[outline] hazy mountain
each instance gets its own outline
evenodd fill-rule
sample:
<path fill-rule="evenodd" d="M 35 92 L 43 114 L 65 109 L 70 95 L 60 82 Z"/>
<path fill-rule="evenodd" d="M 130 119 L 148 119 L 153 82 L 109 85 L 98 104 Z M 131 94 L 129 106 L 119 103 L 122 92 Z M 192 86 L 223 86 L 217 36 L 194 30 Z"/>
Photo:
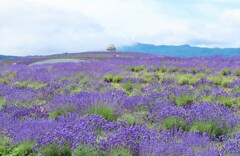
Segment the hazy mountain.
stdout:
<path fill-rule="evenodd" d="M 137 44 L 130 46 L 125 46 L 118 49 L 118 51 L 127 52 L 139 52 L 151 54 L 155 54 L 165 56 L 174 56 L 185 57 L 204 56 L 240 56 L 240 48 L 209 48 L 193 47 L 188 45 L 174 46 L 163 45 L 159 46 L 148 44 L 137 43 Z"/>
<path fill-rule="evenodd" d="M 20 57 L 14 56 L 12 56 L 0 55 L 0 60 L 9 59 L 18 58 Z"/>

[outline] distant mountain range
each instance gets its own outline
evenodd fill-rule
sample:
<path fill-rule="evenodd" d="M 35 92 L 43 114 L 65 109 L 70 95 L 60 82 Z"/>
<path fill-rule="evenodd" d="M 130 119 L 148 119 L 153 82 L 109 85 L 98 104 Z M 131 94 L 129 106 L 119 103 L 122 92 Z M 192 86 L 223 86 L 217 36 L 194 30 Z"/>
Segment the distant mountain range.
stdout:
<path fill-rule="evenodd" d="M 240 48 L 207 48 L 195 47 L 188 45 L 173 46 L 169 45 L 162 45 L 158 46 L 150 44 L 137 43 L 137 44 L 130 46 L 125 46 L 118 49 L 118 51 L 123 52 L 140 52 L 144 53 L 160 55 L 165 56 L 169 56 L 186 57 L 205 56 L 240 56 Z"/>
<path fill-rule="evenodd" d="M 142 53 L 159 55 L 163 56 L 167 56 L 186 57 L 199 57 L 222 56 L 240 56 L 240 48 L 208 48 L 196 47 L 188 45 L 172 46 L 174 45 L 158 45 L 160 46 L 150 44 L 136 43 L 136 44 L 129 46 L 125 46 L 118 48 L 119 53 L 120 52 L 135 52 Z M 21 57 L 14 56 L 10 56 L 0 55 L 0 60 L 2 60 L 19 58 Z M 64 54 L 59 54 L 56 56 L 60 55 L 61 56 L 68 55 L 68 53 Z"/>
<path fill-rule="evenodd" d="M 0 55 L 0 60 L 9 59 L 19 58 L 20 57 L 14 56 L 10 56 Z"/>

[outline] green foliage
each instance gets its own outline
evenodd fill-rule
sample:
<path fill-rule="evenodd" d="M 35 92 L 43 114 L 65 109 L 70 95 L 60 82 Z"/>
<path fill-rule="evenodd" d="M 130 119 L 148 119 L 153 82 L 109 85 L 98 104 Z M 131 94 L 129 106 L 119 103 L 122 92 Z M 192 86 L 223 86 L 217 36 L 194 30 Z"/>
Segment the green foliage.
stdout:
<path fill-rule="evenodd" d="M 71 156 L 72 154 L 71 148 L 69 144 L 67 143 L 66 143 L 60 147 L 58 147 L 54 144 L 51 144 L 43 147 L 39 149 L 39 153 L 40 153 L 44 156 Z"/>
<path fill-rule="evenodd" d="M 69 92 L 71 92 L 71 94 L 76 94 L 82 91 L 81 87 L 76 87 L 78 88 L 73 89 Z"/>
<path fill-rule="evenodd" d="M 28 84 L 28 88 L 29 87 L 33 89 L 40 89 L 46 86 L 46 84 L 37 82 L 31 82 Z"/>
<path fill-rule="evenodd" d="M 235 104 L 235 102 L 233 98 L 231 97 L 226 97 L 220 96 L 222 97 L 217 97 L 216 102 L 217 102 L 227 105 L 229 107 L 233 107 Z"/>
<path fill-rule="evenodd" d="M 0 98 L 0 110 L 1 110 L 5 102 L 5 98 Z"/>
<path fill-rule="evenodd" d="M 214 83 L 214 85 L 221 85 L 222 83 L 222 77 L 211 76 L 207 78 L 207 80 Z"/>
<path fill-rule="evenodd" d="M 106 156 L 106 152 L 94 147 L 88 147 L 88 146 L 84 144 L 85 145 L 80 145 L 73 151 L 72 156 Z"/>
<path fill-rule="evenodd" d="M 107 120 L 111 121 L 114 120 L 115 116 L 114 118 L 114 110 L 111 108 L 104 106 L 95 106 L 93 107 L 92 107 L 90 111 L 86 112 L 89 114 L 95 114 L 101 116 Z"/>
<path fill-rule="evenodd" d="M 35 144 L 34 142 L 24 142 L 20 144 L 12 150 L 11 155 L 18 156 L 34 156 L 34 153 L 33 148 Z"/>
<path fill-rule="evenodd" d="M 15 87 L 22 88 L 26 88 L 28 84 L 28 81 L 25 81 L 21 82 L 15 82 L 14 85 Z"/>
<path fill-rule="evenodd" d="M 21 88 L 25 88 L 29 87 L 33 89 L 40 89 L 45 86 L 47 85 L 42 83 L 30 81 L 24 81 L 22 82 L 15 82 L 13 85 L 16 87 Z"/>
<path fill-rule="evenodd" d="M 217 97 L 212 95 L 208 95 L 210 96 L 203 96 L 201 97 L 201 101 L 205 102 L 209 102 L 220 103 L 225 105 L 229 107 L 233 107 L 239 105 L 240 105 L 240 103 L 239 98 L 230 97 L 220 96 Z"/>
<path fill-rule="evenodd" d="M 232 93 L 240 93 L 240 87 L 235 87 L 232 91 Z"/>
<path fill-rule="evenodd" d="M 129 113 L 125 113 L 120 116 L 117 118 L 117 122 L 124 121 L 125 121 L 130 125 L 141 124 L 145 124 L 147 122 L 147 118 L 149 114 L 149 110 L 148 112 L 147 108 L 141 107 L 136 107 L 136 110 L 135 108 L 134 112 Z"/>
<path fill-rule="evenodd" d="M 208 95 L 210 96 L 203 95 L 205 96 L 201 96 L 200 100 L 204 102 L 213 102 L 215 99 L 216 98 L 212 95 Z"/>
<path fill-rule="evenodd" d="M 192 74 L 196 74 L 198 69 L 197 67 L 193 67 L 192 69 L 191 67 L 191 72 Z"/>
<path fill-rule="evenodd" d="M 10 142 L 11 144 L 11 139 L 7 137 L 4 137 L 0 136 L 0 156 L 8 155 L 11 151 L 12 150 L 11 147 L 9 147 Z"/>
<path fill-rule="evenodd" d="M 195 76 L 198 78 L 203 79 L 205 76 L 205 74 L 203 73 L 197 73 Z"/>
<path fill-rule="evenodd" d="M 182 118 L 178 118 L 178 119 L 175 117 L 170 117 L 165 119 L 164 118 L 162 125 L 165 130 L 166 130 L 170 129 L 175 128 L 179 129 L 180 127 L 184 130 L 189 130 L 189 128 L 187 124 L 186 124 L 184 119 Z"/>
<path fill-rule="evenodd" d="M 165 73 L 169 70 L 167 68 L 163 67 L 159 69 L 159 72 L 161 73 Z"/>
<path fill-rule="evenodd" d="M 176 76 L 177 82 L 178 84 L 185 85 L 187 84 L 192 85 L 196 84 L 200 79 L 199 77 L 196 77 L 190 74 L 180 74 L 182 75 L 178 75 Z"/>
<path fill-rule="evenodd" d="M 166 70 L 169 72 L 177 72 L 178 70 L 178 68 L 174 66 L 169 68 Z"/>
<path fill-rule="evenodd" d="M 199 79 L 201 78 L 193 77 L 190 79 L 189 80 L 188 84 L 190 85 L 194 85 L 201 80 Z"/>
<path fill-rule="evenodd" d="M 92 78 L 88 76 L 83 77 L 80 81 L 80 84 L 86 84 L 91 82 Z"/>
<path fill-rule="evenodd" d="M 7 84 L 9 81 L 7 78 L 0 78 L 0 84 Z"/>
<path fill-rule="evenodd" d="M 119 74 L 120 75 L 117 75 L 113 76 L 113 81 L 114 83 L 118 83 L 122 80 L 123 76 Z"/>
<path fill-rule="evenodd" d="M 119 83 L 122 79 L 124 77 L 120 74 L 118 75 L 106 74 L 104 77 L 104 81 L 107 82 Z"/>
<path fill-rule="evenodd" d="M 112 149 L 108 155 L 111 156 L 132 156 L 133 155 L 131 151 L 123 147 L 122 148 Z"/>
<path fill-rule="evenodd" d="M 133 90 L 134 86 L 131 82 L 127 81 L 129 82 L 126 82 L 122 84 L 122 88 L 126 91 L 131 92 L 129 91 Z"/>
<path fill-rule="evenodd" d="M 179 84 L 183 85 L 188 84 L 189 80 L 189 78 L 184 76 L 179 77 L 181 76 L 179 76 L 177 82 Z"/>
<path fill-rule="evenodd" d="M 1 73 L 2 77 L 0 77 L 0 83 L 5 84 L 9 83 L 11 78 L 12 78 L 16 77 L 16 73 L 12 73 L 6 70 L 7 71 L 5 71 Z"/>
<path fill-rule="evenodd" d="M 50 112 L 49 113 L 49 118 L 57 119 L 61 116 L 67 114 L 69 112 L 75 112 L 76 110 L 77 109 L 73 106 L 69 107 L 63 106 L 65 107 L 62 107 L 58 109 L 54 110 Z"/>
<path fill-rule="evenodd" d="M 222 75 L 225 76 L 230 75 L 231 74 L 231 70 L 229 69 L 223 69 L 221 72 Z"/>
<path fill-rule="evenodd" d="M 122 148 L 118 148 L 112 149 L 109 151 L 103 151 L 98 148 L 94 147 L 88 147 L 88 146 L 84 144 L 85 145 L 79 145 L 79 147 L 74 150 L 72 154 L 72 156 L 131 156 L 133 155 L 131 151 L 123 147 Z"/>
<path fill-rule="evenodd" d="M 133 72 L 139 72 L 144 70 L 144 66 L 142 65 L 140 66 L 128 66 L 129 69 Z"/>
<path fill-rule="evenodd" d="M 240 70 L 236 70 L 233 72 L 237 75 L 235 76 L 240 76 Z"/>
<path fill-rule="evenodd" d="M 148 82 L 150 82 L 152 79 L 152 75 L 149 73 L 148 72 L 144 72 L 143 74 L 143 78 Z"/>
<path fill-rule="evenodd" d="M 172 94 L 172 98 L 178 106 L 182 106 L 191 104 L 195 99 L 195 96 L 193 95 L 188 95 L 184 94 L 180 96 L 173 96 Z"/>
<path fill-rule="evenodd" d="M 231 82 L 235 81 L 236 78 L 234 77 L 226 77 L 220 76 L 214 77 L 216 76 L 211 76 L 207 78 L 207 80 L 214 83 L 214 85 L 221 85 L 225 87 L 229 87 L 228 86 Z"/>
<path fill-rule="evenodd" d="M 226 77 L 222 78 L 221 86 L 222 85 L 224 87 L 228 87 L 228 86 L 231 82 L 235 81 L 235 77 Z"/>
<path fill-rule="evenodd" d="M 227 135 L 229 130 L 229 129 L 225 127 L 221 127 L 213 121 L 197 121 L 199 122 L 194 122 L 191 127 L 190 130 L 193 131 L 200 131 L 202 133 L 207 132 L 209 133 L 211 137 L 218 137 L 222 135 Z"/>
<path fill-rule="evenodd" d="M 209 68 L 205 68 L 205 72 L 206 74 L 210 74 L 212 71 L 213 70 Z"/>
<path fill-rule="evenodd" d="M 126 121 L 129 125 L 133 125 L 138 122 L 137 121 L 137 120 L 135 116 L 133 115 L 135 114 L 126 113 L 122 115 L 117 119 L 118 123 L 120 121 Z"/>
<path fill-rule="evenodd" d="M 104 77 L 104 81 L 107 82 L 113 82 L 113 75 L 111 74 L 106 74 Z"/>
<path fill-rule="evenodd" d="M 165 74 L 159 71 L 156 72 L 154 72 L 154 77 L 156 77 L 159 81 L 162 77 L 163 78 L 164 75 Z"/>

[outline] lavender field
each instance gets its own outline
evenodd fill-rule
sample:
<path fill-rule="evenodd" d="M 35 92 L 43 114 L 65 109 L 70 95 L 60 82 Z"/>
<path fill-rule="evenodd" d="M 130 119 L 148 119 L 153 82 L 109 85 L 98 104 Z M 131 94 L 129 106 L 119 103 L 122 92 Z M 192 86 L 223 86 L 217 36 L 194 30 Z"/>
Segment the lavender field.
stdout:
<path fill-rule="evenodd" d="M 0 155 L 5 156 L 95 156 L 189 156 L 240 156 L 240 57 L 183 58 L 167 57 L 134 53 L 119 53 L 119 57 L 113 57 L 111 53 L 92 53 L 69 54 L 44 57 L 33 57 L 14 59 L 0 62 Z M 40 64 L 33 63 L 54 59 L 74 59 L 85 61 Z"/>

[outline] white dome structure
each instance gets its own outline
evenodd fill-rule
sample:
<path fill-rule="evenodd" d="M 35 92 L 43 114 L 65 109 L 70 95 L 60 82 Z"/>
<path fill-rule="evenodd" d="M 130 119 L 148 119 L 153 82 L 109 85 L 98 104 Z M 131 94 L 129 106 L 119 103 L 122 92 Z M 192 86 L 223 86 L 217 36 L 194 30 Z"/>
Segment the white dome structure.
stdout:
<path fill-rule="evenodd" d="M 116 52 L 116 47 L 112 44 L 111 44 L 107 46 L 106 51 L 111 52 Z"/>

